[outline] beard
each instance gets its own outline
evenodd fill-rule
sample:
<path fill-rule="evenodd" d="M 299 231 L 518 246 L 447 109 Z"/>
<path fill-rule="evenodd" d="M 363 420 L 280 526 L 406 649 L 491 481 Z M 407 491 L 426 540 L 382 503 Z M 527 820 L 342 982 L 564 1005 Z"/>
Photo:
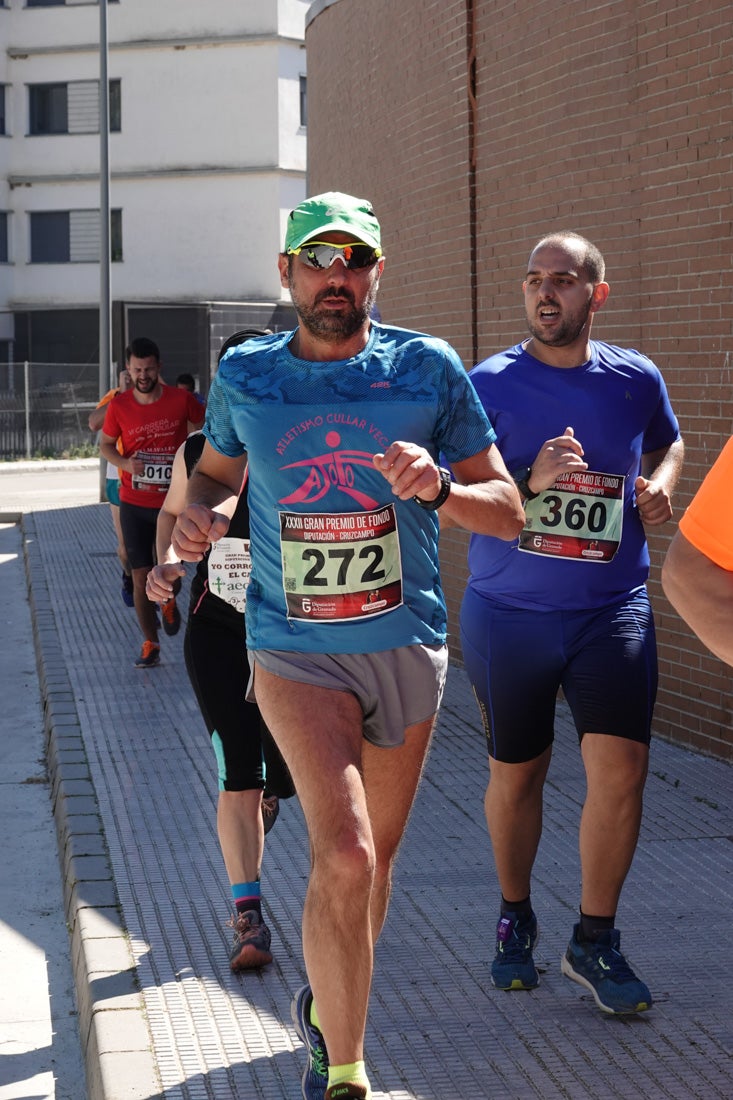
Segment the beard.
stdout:
<path fill-rule="evenodd" d="M 550 336 L 542 325 L 536 323 L 532 318 L 528 318 L 528 328 L 533 338 L 543 345 L 550 347 L 563 347 L 573 344 L 581 334 L 588 320 L 592 298 L 591 294 L 584 309 L 569 316 L 562 320 L 558 328 Z"/>
<path fill-rule="evenodd" d="M 298 292 L 291 284 L 290 288 L 292 301 L 301 323 L 313 335 L 322 340 L 335 342 L 352 337 L 360 330 L 368 319 L 376 297 L 377 290 L 376 286 L 371 287 L 361 306 L 357 307 L 353 296 L 349 290 L 343 289 L 337 292 L 331 289 L 324 291 L 315 298 L 311 306 L 300 300 Z M 323 300 L 339 301 L 343 306 L 339 311 L 318 309 Z"/>
<path fill-rule="evenodd" d="M 135 389 L 142 393 L 149 393 L 154 389 L 157 383 L 157 378 L 155 379 L 148 377 L 138 379 L 135 383 Z"/>

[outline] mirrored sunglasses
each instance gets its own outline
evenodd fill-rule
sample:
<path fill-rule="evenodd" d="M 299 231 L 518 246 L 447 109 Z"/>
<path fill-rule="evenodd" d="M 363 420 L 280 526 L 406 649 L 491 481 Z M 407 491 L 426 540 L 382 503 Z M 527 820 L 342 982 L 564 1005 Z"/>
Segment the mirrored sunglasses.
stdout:
<path fill-rule="evenodd" d="M 300 261 L 318 270 L 324 270 L 328 268 L 338 259 L 350 270 L 359 270 L 367 268 L 375 264 L 381 255 L 381 250 L 362 243 L 336 244 L 325 242 L 311 241 L 298 248 L 289 250 L 289 254 L 299 257 Z"/>

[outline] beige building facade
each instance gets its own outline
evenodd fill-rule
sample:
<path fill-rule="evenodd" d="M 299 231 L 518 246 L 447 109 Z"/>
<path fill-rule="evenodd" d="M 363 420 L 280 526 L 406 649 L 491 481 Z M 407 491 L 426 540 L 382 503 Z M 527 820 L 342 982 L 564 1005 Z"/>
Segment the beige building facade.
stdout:
<path fill-rule="evenodd" d="M 128 339 L 144 334 L 157 340 L 169 364 L 193 374 L 205 390 L 223 339 L 247 326 L 287 327 L 293 322 L 288 295 L 281 286 L 276 261 L 288 212 L 305 194 L 307 121 L 304 25 L 309 0 L 219 0 L 210 6 L 191 0 L 108 0 L 106 65 L 109 85 L 109 181 L 113 358 L 122 363 Z M 94 362 L 98 357 L 101 229 L 100 200 L 100 129 L 105 130 L 99 95 L 102 49 L 98 0 L 0 0 L 0 333 L 0 390 L 6 385 L 2 365 L 26 360 L 54 364 Z"/>

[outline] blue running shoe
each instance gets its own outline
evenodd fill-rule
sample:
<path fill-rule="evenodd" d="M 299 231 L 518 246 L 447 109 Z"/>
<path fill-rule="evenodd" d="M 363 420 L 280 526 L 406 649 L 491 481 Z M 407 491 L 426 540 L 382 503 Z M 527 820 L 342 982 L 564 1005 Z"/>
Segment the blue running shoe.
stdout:
<path fill-rule="evenodd" d="M 121 593 L 123 601 L 127 607 L 134 607 L 134 589 L 132 577 L 123 571 L 122 576 L 122 584 Z"/>
<path fill-rule="evenodd" d="M 324 1100 L 328 1083 L 328 1073 L 329 1061 L 322 1032 L 310 1022 L 310 1012 L 313 999 L 310 986 L 306 984 L 295 994 L 291 1006 L 291 1015 L 296 1032 L 308 1050 L 308 1064 L 302 1076 L 302 1093 L 305 1100 Z"/>
<path fill-rule="evenodd" d="M 496 954 L 491 967 L 491 981 L 496 988 L 507 991 L 534 989 L 539 983 L 539 977 L 532 955 L 533 949 L 538 939 L 538 928 L 536 916 L 532 913 L 529 919 L 523 921 L 511 914 L 501 917 L 497 924 L 496 945 Z"/>
<path fill-rule="evenodd" d="M 576 924 L 566 952 L 561 961 L 562 974 L 591 991 L 598 1007 L 608 1014 L 632 1014 L 647 1010 L 652 1006 L 652 996 L 647 986 L 636 977 L 620 950 L 620 932 L 615 929 L 610 930 L 597 941 L 584 943 L 578 939 L 579 924 Z"/>

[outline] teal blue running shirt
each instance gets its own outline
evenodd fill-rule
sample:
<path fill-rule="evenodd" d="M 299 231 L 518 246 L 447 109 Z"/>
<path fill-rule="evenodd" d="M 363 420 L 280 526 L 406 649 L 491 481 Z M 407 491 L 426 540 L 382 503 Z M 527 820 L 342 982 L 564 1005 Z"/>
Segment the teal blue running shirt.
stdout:
<path fill-rule="evenodd" d="M 441 644 L 446 640 L 446 607 L 439 577 L 437 516 L 413 502 L 397 500 L 385 478 L 373 467 L 372 458 L 398 439 L 423 445 L 434 458 L 457 462 L 482 452 L 494 442 L 495 434 L 456 352 L 444 341 L 418 333 L 373 323 L 366 349 L 351 359 L 326 363 L 297 360 L 288 349 L 292 331 L 249 340 L 223 357 L 208 396 L 205 435 L 216 451 L 231 457 L 248 453 L 252 569 L 246 609 L 247 648 L 326 653 L 376 652 L 412 644 Z"/>

